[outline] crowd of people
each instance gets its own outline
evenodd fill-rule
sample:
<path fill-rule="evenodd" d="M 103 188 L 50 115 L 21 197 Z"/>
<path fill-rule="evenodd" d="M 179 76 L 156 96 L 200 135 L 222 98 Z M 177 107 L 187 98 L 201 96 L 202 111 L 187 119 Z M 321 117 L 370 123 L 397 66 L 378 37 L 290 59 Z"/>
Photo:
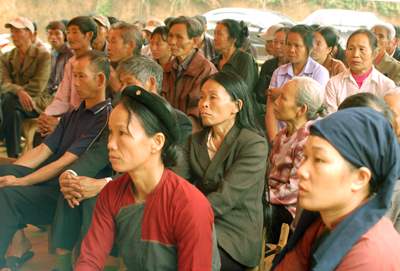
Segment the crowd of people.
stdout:
<path fill-rule="evenodd" d="M 251 43 L 249 30 L 245 23 L 226 18 L 216 24 L 213 37 L 207 33 L 207 20 L 203 15 L 170 17 L 163 21 L 156 19 L 126 22 L 95 13 L 66 20 L 52 21 L 45 26 L 49 47 L 38 38 L 36 23 L 20 16 L 6 24 L 15 48 L 6 53 L 0 53 L 0 84 L 1 88 L 0 139 L 6 144 L 8 158 L 0 159 L 0 271 L 16 270 L 34 256 L 31 244 L 23 232 L 26 225 L 53 225 L 51 245 L 57 249 L 57 262 L 54 271 L 86 270 L 118 270 L 118 256 L 129 270 L 209 270 L 238 271 L 257 266 L 263 256 L 263 227 L 267 233 L 267 242 L 278 243 L 282 223 L 290 225 L 290 239 L 282 252 L 275 257 L 272 270 L 396 270 L 400 264 L 400 88 L 395 88 L 400 82 L 400 26 L 380 23 L 369 29 L 358 29 L 348 37 L 345 49 L 341 47 L 337 30 L 328 26 L 275 24 L 259 36 L 266 41 L 265 48 L 269 56 L 259 71 L 256 48 Z M 20 155 L 23 120 L 38 118 L 32 150 Z M 79 257 L 74 267 L 70 257 L 82 231 L 84 237 Z"/>

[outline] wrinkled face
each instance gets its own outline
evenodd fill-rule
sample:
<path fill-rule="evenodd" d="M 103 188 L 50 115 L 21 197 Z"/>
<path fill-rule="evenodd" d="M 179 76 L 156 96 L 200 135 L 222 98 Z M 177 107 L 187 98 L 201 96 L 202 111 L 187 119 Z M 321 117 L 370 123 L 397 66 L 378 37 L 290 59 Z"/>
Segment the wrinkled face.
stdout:
<path fill-rule="evenodd" d="M 225 25 L 221 24 L 217 24 L 217 25 L 214 31 L 214 43 L 215 49 L 219 50 L 219 51 L 228 49 L 229 48 L 234 44 L 236 40 L 231 38 L 229 34 L 228 28 Z"/>
<path fill-rule="evenodd" d="M 78 60 L 75 65 L 73 72 L 74 78 L 74 86 L 76 87 L 76 91 L 78 95 L 81 99 L 88 99 L 96 97 L 98 90 L 97 83 L 98 85 L 97 75 L 91 70 L 90 65 L 90 61 L 88 57 L 85 57 Z"/>
<path fill-rule="evenodd" d="M 388 104 L 395 116 L 396 123 L 395 123 L 394 127 L 396 127 L 396 128 L 395 132 L 397 137 L 399 140 L 400 142 L 400 95 L 387 95 L 384 99 L 387 104 Z"/>
<path fill-rule="evenodd" d="M 24 29 L 19 29 L 12 26 L 10 27 L 11 37 L 13 44 L 17 47 L 19 47 L 24 45 L 29 44 L 32 34 L 32 32 L 28 30 Z"/>
<path fill-rule="evenodd" d="M 124 41 L 121 35 L 122 31 L 121 29 L 113 29 L 115 30 L 111 30 L 110 35 L 109 33 L 110 41 L 108 47 L 107 46 L 108 51 L 107 55 L 112 62 L 119 62 L 128 57 L 131 55 L 131 50 L 129 46 L 129 43 L 124 44 Z"/>
<path fill-rule="evenodd" d="M 135 75 L 131 73 L 126 72 L 120 74 L 121 92 L 128 86 L 130 86 L 132 85 L 140 87 L 148 91 L 150 90 L 150 81 L 146 82 L 146 85 L 143 85 L 142 82 L 139 81 Z"/>
<path fill-rule="evenodd" d="M 346 161 L 336 149 L 326 140 L 317 136 L 310 135 L 305 145 L 303 153 L 304 159 L 298 171 L 299 180 L 299 203 L 305 209 L 312 211 L 338 213 L 347 207 L 353 196 L 351 191 L 352 179 L 356 177 L 357 173 L 351 171 Z"/>
<path fill-rule="evenodd" d="M 110 161 L 114 170 L 118 172 L 129 172 L 141 170 L 148 160 L 151 153 L 153 139 L 146 135 L 144 128 L 136 114 L 132 113 L 130 122 L 128 124 L 128 117 L 129 115 L 127 109 L 122 104 L 118 104 L 111 114 L 109 124 L 110 133 L 108 142 L 109 156 Z"/>
<path fill-rule="evenodd" d="M 361 75 L 365 74 L 370 71 L 374 59 L 376 54 L 372 50 L 367 34 L 360 33 L 352 36 L 348 42 L 348 46 L 346 50 L 346 56 L 350 68 L 352 73 L 357 75 Z"/>
<path fill-rule="evenodd" d="M 201 89 L 200 95 L 200 99 L 198 105 L 203 123 L 207 126 L 211 126 L 223 124 L 228 122 L 234 120 L 238 111 L 238 107 L 236 101 L 232 101 L 231 97 L 224 87 L 215 81 L 210 79 L 211 80 L 206 81 Z"/>
<path fill-rule="evenodd" d="M 168 43 L 171 49 L 171 54 L 176 57 L 180 58 L 185 59 L 191 54 L 196 45 L 194 38 L 190 39 L 189 38 L 187 30 L 186 24 L 182 23 L 183 24 L 174 24 L 170 29 L 170 31 L 168 39 Z"/>
<path fill-rule="evenodd" d="M 389 43 L 388 34 L 386 29 L 378 27 L 378 28 L 373 29 L 373 31 L 372 31 L 376 36 L 378 40 L 378 51 L 380 55 L 384 50 L 385 50 Z"/>
<path fill-rule="evenodd" d="M 86 35 L 82 33 L 79 27 L 75 25 L 70 25 L 67 30 L 67 40 L 70 46 L 71 51 L 72 50 L 77 50 L 88 47 L 90 45 L 90 41 L 89 34 L 91 32 L 86 33 Z"/>
<path fill-rule="evenodd" d="M 306 63 L 308 59 L 308 54 L 306 44 L 305 44 L 303 39 L 299 33 L 293 32 L 289 34 L 287 40 L 286 48 L 288 57 L 290 62 L 294 64 L 299 64 Z"/>
<path fill-rule="evenodd" d="M 285 31 L 280 31 L 276 33 L 273 42 L 273 47 L 275 54 L 275 56 L 282 57 L 283 57 L 287 56 L 286 51 L 286 35 Z"/>
<path fill-rule="evenodd" d="M 93 45 L 101 46 L 102 45 L 105 43 L 106 37 L 108 33 L 108 31 L 106 27 L 105 27 L 97 21 L 95 20 L 96 23 L 98 27 L 98 31 L 97 36 L 93 43 Z"/>
<path fill-rule="evenodd" d="M 302 108 L 296 105 L 296 87 L 297 83 L 293 81 L 285 83 L 282 89 L 279 97 L 275 101 L 275 105 L 274 112 L 276 120 L 285 121 L 291 121 L 297 118 L 298 114 Z"/>
<path fill-rule="evenodd" d="M 64 33 L 59 29 L 49 29 L 46 33 L 46 34 L 49 44 L 51 44 L 52 48 L 53 48 L 57 51 L 59 51 L 63 45 L 64 43 Z"/>
<path fill-rule="evenodd" d="M 275 54 L 273 45 L 273 41 L 266 41 L 265 46 L 266 52 L 269 54 L 267 55 L 276 56 Z"/>
<path fill-rule="evenodd" d="M 168 56 L 170 56 L 171 52 L 170 46 L 169 46 L 168 42 L 163 40 L 161 34 L 154 34 L 152 39 L 150 41 L 150 48 L 154 59 L 159 59 Z"/>
<path fill-rule="evenodd" d="M 325 39 L 319 32 L 315 32 L 315 38 L 313 51 L 312 51 L 310 56 L 317 62 L 324 61 L 329 53 L 332 51 L 332 47 L 328 47 L 328 46 Z"/>

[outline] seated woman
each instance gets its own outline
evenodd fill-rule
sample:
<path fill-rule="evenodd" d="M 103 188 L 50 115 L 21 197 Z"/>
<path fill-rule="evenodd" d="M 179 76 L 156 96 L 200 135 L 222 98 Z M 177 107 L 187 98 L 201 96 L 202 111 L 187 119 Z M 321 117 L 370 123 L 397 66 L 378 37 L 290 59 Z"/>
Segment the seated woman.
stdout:
<path fill-rule="evenodd" d="M 347 97 L 360 92 L 369 92 L 381 97 L 386 91 L 395 87 L 395 83 L 374 68 L 372 64 L 376 56 L 377 52 L 378 41 L 374 33 L 366 29 L 359 29 L 351 34 L 347 41 L 347 45 L 346 54 L 349 66 L 347 70 L 330 79 L 326 86 L 326 94 L 325 101 L 330 113 L 336 112 L 338 107 Z"/>
<path fill-rule="evenodd" d="M 179 152 L 176 144 L 179 140 L 180 131 L 172 109 L 164 99 L 137 86 L 128 86 L 123 90 L 121 102 L 114 110 L 109 120 L 110 134 L 108 145 L 110 160 L 115 171 L 127 173 L 107 184 L 100 193 L 97 201 L 90 228 L 82 244 L 81 253 L 74 270 L 103 270 L 106 260 L 116 238 L 118 238 L 119 254 L 128 270 L 219 270 L 220 262 L 215 235 L 213 212 L 206 198 L 193 186 L 166 168 L 176 165 Z"/>
<path fill-rule="evenodd" d="M 330 78 L 346 70 L 346 66 L 339 60 L 333 58 L 332 53 L 333 49 L 338 42 L 339 38 L 337 34 L 335 29 L 329 26 L 324 26 L 326 27 L 321 27 L 317 28 L 314 32 L 315 37 L 314 48 L 311 53 L 311 57 L 317 62 L 328 70 Z"/>
<path fill-rule="evenodd" d="M 153 57 L 153 60 L 159 64 L 163 69 L 165 68 L 166 64 L 174 58 L 171 54 L 171 49 L 168 43 L 169 28 L 166 26 L 160 26 L 156 28 L 155 28 L 151 35 L 151 39 L 149 42 L 150 49 Z"/>
<path fill-rule="evenodd" d="M 399 177 L 400 157 L 399 144 L 391 125 L 380 112 L 370 108 L 347 108 L 327 117 L 311 126 L 310 135 L 304 149 L 305 159 L 298 171 L 299 179 L 299 201 L 304 210 L 296 229 L 285 248 L 274 260 L 274 265 L 271 270 L 350 270 L 354 271 L 369 270 L 397 270 L 400 264 L 400 237 L 389 218 L 383 217 L 389 206 L 395 183 Z"/>
<path fill-rule="evenodd" d="M 312 79 L 305 77 L 295 77 L 284 85 L 277 100 L 275 102 L 275 115 L 277 120 L 285 122 L 288 125 L 277 133 L 270 156 L 271 170 L 269 174 L 269 180 L 270 192 L 269 197 L 272 204 L 272 222 L 268 230 L 268 242 L 273 243 L 278 243 L 282 223 L 291 224 L 296 214 L 296 208 L 299 178 L 297 174 L 298 169 L 303 159 L 303 151 L 304 145 L 308 138 L 310 131 L 310 127 L 319 116 L 323 117 L 327 115 L 327 109 L 323 102 L 324 96 L 324 92 L 319 83 Z"/>
<path fill-rule="evenodd" d="M 269 142 L 273 141 L 276 135 L 285 125 L 283 122 L 279 122 L 275 119 L 274 108 L 274 101 L 278 98 L 283 85 L 295 76 L 304 77 L 309 77 L 315 80 L 324 88 L 329 79 L 329 74 L 327 70 L 310 57 L 314 44 L 314 33 L 312 29 L 305 25 L 296 25 L 290 29 L 286 42 L 286 47 L 287 55 L 289 59 L 289 63 L 278 68 L 274 73 L 272 77 L 271 82 L 267 91 L 268 95 L 265 120 Z"/>
<path fill-rule="evenodd" d="M 239 76 L 231 72 L 219 72 L 204 79 L 202 83 L 199 107 L 203 123 L 207 127 L 188 136 L 183 151 L 183 160 L 172 170 L 192 183 L 197 181 L 196 186 L 208 199 L 214 212 L 219 254 L 221 258 L 221 270 L 244 270 L 249 266 L 256 266 L 260 263 L 262 244 L 263 213 L 262 198 L 265 187 L 266 157 L 268 150 L 267 143 L 255 121 L 252 111 L 252 107 L 246 85 Z"/>

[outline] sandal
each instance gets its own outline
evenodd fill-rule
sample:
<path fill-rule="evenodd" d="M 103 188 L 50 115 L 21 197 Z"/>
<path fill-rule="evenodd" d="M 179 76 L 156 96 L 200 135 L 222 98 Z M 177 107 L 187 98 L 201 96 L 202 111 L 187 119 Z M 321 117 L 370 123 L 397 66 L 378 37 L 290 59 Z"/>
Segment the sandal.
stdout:
<path fill-rule="evenodd" d="M 21 258 L 15 256 L 11 256 L 7 257 L 6 262 L 7 267 L 11 269 L 12 271 L 16 271 L 19 270 L 20 266 L 29 260 L 34 256 L 34 252 L 30 251 L 29 251 L 24 254 L 23 254 Z"/>

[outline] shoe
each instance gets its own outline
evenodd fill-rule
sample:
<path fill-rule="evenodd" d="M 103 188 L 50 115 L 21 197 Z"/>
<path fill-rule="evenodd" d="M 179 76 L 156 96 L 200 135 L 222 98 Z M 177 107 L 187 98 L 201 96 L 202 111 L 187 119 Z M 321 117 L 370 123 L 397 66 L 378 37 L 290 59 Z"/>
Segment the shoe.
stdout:
<path fill-rule="evenodd" d="M 13 271 L 18 271 L 22 264 L 23 264 L 29 260 L 34 256 L 34 252 L 30 251 L 29 251 L 24 254 L 23 254 L 21 258 L 15 256 L 11 256 L 7 257 L 6 262 L 7 267 L 11 269 Z"/>

